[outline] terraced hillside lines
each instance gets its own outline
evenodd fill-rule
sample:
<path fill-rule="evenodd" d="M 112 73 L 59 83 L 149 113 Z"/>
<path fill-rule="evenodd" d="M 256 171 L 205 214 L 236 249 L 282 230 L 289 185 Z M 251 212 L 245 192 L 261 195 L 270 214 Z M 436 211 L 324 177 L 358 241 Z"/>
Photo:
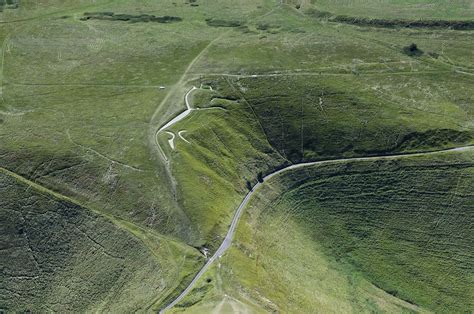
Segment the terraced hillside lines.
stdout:
<path fill-rule="evenodd" d="M 252 190 L 247 194 L 237 209 L 230 225 L 227 233 L 222 243 L 214 254 L 208 259 L 206 263 L 197 274 L 189 285 L 175 300 L 160 311 L 161 314 L 172 308 L 188 295 L 192 290 L 194 286 L 201 278 L 216 260 L 218 260 L 230 247 L 237 227 L 243 212 L 246 206 L 255 194 L 263 184 L 272 178 L 286 172 L 307 167 L 342 163 L 368 161 L 379 160 L 389 160 L 398 159 L 406 157 L 417 157 L 433 155 L 452 152 L 460 152 L 474 149 L 474 146 L 467 146 L 450 149 L 418 153 L 408 153 L 399 155 L 383 156 L 360 157 L 352 158 L 329 160 L 320 161 L 296 164 L 289 166 L 271 173 L 264 177 L 262 181 L 253 186 Z"/>
<path fill-rule="evenodd" d="M 355 163 L 345 166 L 329 165 L 323 168 L 302 170 L 286 174 L 276 183 L 286 187 L 279 198 L 275 198 L 266 209 L 275 219 L 284 221 L 285 217 L 294 222 L 322 247 L 322 251 L 335 259 L 352 273 L 359 271 L 371 282 L 388 293 L 426 309 L 436 311 L 461 312 L 472 307 L 472 279 L 468 274 L 472 272 L 472 244 L 473 236 L 470 224 L 473 218 L 472 206 L 473 202 L 472 190 L 474 166 L 471 149 L 393 161 Z M 265 225 L 263 216 L 260 221 Z"/>
<path fill-rule="evenodd" d="M 94 84 L 69 84 L 65 83 L 63 84 L 55 83 L 57 84 L 51 83 L 10 83 L 10 85 L 19 86 L 35 86 L 39 87 L 43 86 L 48 87 L 48 86 L 55 87 L 107 87 L 130 88 L 137 88 L 156 89 L 160 87 L 161 86 L 153 85 L 144 85 L 124 84 L 126 85 L 118 84 L 98 84 L 100 83 Z"/>
<path fill-rule="evenodd" d="M 130 169 L 134 171 L 143 172 L 144 170 L 138 168 L 110 158 L 95 150 L 91 148 L 85 146 L 74 141 L 71 136 L 69 130 L 66 130 L 66 133 L 70 142 L 84 150 L 91 152 L 104 159 L 110 162 L 112 165 L 117 164 L 128 169 Z"/>
<path fill-rule="evenodd" d="M 304 72 L 300 71 L 276 73 L 260 74 L 239 74 L 217 73 L 209 73 L 204 75 L 214 77 L 226 77 L 243 79 L 246 78 L 264 78 L 287 77 L 292 77 L 290 76 L 299 77 L 297 76 L 306 77 L 313 77 L 336 76 L 344 76 L 351 77 L 355 74 L 351 73 L 335 73 L 327 72 L 326 73 L 327 69 L 323 69 L 326 71 L 316 72 Z M 413 75 L 436 74 L 445 74 L 452 73 L 452 70 L 434 70 L 432 71 L 400 71 L 396 72 L 392 71 L 388 72 L 364 72 L 363 75 L 366 76 L 377 76 L 400 75 Z"/>

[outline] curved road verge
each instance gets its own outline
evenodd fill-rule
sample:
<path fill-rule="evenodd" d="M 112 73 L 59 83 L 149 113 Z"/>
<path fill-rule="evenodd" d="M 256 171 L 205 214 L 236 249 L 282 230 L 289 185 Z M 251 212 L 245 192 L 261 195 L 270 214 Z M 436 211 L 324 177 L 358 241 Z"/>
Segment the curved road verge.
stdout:
<path fill-rule="evenodd" d="M 378 156 L 346 158 L 293 164 L 284 168 L 271 173 L 264 177 L 262 181 L 257 183 L 247 194 L 239 206 L 232 220 L 231 224 L 224 240 L 218 249 L 200 270 L 196 275 L 192 281 L 181 294 L 168 305 L 159 312 L 161 314 L 170 309 L 180 302 L 192 289 L 196 283 L 213 263 L 224 254 L 231 245 L 235 231 L 244 209 L 254 193 L 258 190 L 259 187 L 273 177 L 288 171 L 310 166 L 330 164 L 357 161 L 384 160 L 397 159 L 407 157 L 426 156 L 445 152 L 464 151 L 473 149 L 474 146 L 466 146 L 462 147 L 425 152 Z"/>

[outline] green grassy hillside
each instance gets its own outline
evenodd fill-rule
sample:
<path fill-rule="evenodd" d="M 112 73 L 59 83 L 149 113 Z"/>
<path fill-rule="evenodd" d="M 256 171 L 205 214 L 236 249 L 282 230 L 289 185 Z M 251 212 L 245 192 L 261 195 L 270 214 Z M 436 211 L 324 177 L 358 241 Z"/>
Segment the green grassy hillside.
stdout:
<path fill-rule="evenodd" d="M 397 153 L 440 149 L 471 144 L 474 138 L 471 109 L 463 102 L 450 98 L 447 90 L 438 90 L 433 75 L 417 75 L 412 81 L 425 83 L 421 87 L 389 89 L 394 84 L 392 75 L 355 77 L 323 75 L 316 75 L 309 78 L 291 74 L 274 77 L 240 78 L 229 77 L 207 78 L 202 80 L 215 87 L 213 91 L 198 90 L 192 93 L 191 102 L 196 108 L 203 107 L 207 109 L 195 111 L 188 117 L 171 128 L 175 135 L 176 150 L 172 150 L 167 142 L 170 136 L 163 132 L 159 141 L 166 154 L 172 156 L 172 170 L 177 182 L 178 195 L 185 212 L 199 228 L 205 245 L 213 247 L 219 243 L 219 235 L 223 235 L 233 212 L 246 192 L 245 181 L 256 182 L 257 172 L 268 173 L 274 169 L 293 162 L 345 157 L 393 154 Z M 468 81 L 458 80 L 459 98 L 469 98 Z M 375 88 L 385 83 L 383 95 Z M 433 96 L 428 99 L 423 98 L 428 89 Z M 177 135 L 184 131 L 184 140 Z M 407 103 L 411 100 L 417 99 L 417 103 Z M 405 82 L 413 78 L 407 77 Z"/>
<path fill-rule="evenodd" d="M 258 193 L 251 203 L 239 228 L 235 247 L 221 259 L 215 268 L 183 305 L 200 295 L 197 291 L 208 291 L 200 297 L 203 301 L 190 308 L 197 312 L 204 307 L 227 300 L 235 299 L 255 304 L 268 311 L 295 312 L 312 312 L 315 308 L 320 312 L 418 312 L 424 309 L 440 312 L 463 312 L 473 308 L 472 250 L 474 241 L 471 223 L 473 198 L 471 187 L 474 181 L 474 167 L 472 150 L 461 153 L 439 153 L 423 157 L 361 162 L 344 162 L 292 171 L 271 179 Z"/>
<path fill-rule="evenodd" d="M 205 259 L 197 250 L 217 250 L 238 205 L 258 177 L 295 162 L 431 151 L 474 144 L 473 104 L 474 32 L 469 26 L 473 8 L 469 1 L 406 1 L 194 0 L 0 1 L 0 209 L 2 225 L 1 289 L 0 311 L 144 312 L 158 310 L 183 291 Z M 459 152 L 392 161 L 354 162 L 298 171 L 275 179 L 258 192 L 239 227 L 235 245 L 204 275 L 197 289 L 174 310 L 196 312 L 338 312 L 470 312 L 472 308 L 472 245 L 471 214 L 472 152 Z M 191 115 L 162 132 L 157 131 L 185 108 L 184 96 L 192 86 L 201 87 L 190 95 Z M 402 26 L 417 19 L 429 20 L 419 27 Z M 453 27 L 458 21 L 467 28 Z"/>
<path fill-rule="evenodd" d="M 474 138 L 472 108 L 463 101 L 451 97 L 452 89 L 438 89 L 443 79 L 447 82 L 456 80 L 457 97 L 464 99 L 472 97 L 467 86 L 472 82 L 457 76 L 433 74 L 420 74 L 415 77 L 402 75 L 395 78 L 391 74 L 379 75 L 360 74 L 363 77 L 322 75 L 298 76 L 296 73 L 274 77 L 230 79 L 220 81 L 225 95 L 241 99 L 241 105 L 254 112 L 269 141 L 284 157 L 294 162 L 324 158 L 347 157 L 357 155 L 387 154 L 405 151 L 428 150 L 472 143 Z M 396 86 L 401 81 L 405 82 L 403 86 Z"/>
<path fill-rule="evenodd" d="M 150 309 L 159 296 L 164 292 L 171 293 L 182 277 L 191 275 L 202 264 L 196 251 L 175 242 L 149 234 L 132 226 L 128 227 L 134 231 L 130 234 L 125 223 L 116 224 L 74 202 L 4 170 L 0 170 L 0 214 L 2 223 L 0 242 L 2 271 L 0 277 L 0 309 L 7 312 L 90 311 L 110 311 L 125 312 Z"/>
<path fill-rule="evenodd" d="M 167 154 L 172 155 L 172 171 L 177 181 L 178 200 L 194 224 L 198 226 L 202 237 L 199 246 L 204 245 L 214 250 L 219 245 L 236 208 L 247 191 L 246 182 L 255 182 L 257 172 L 267 172 L 286 162 L 269 143 L 266 138 L 261 126 L 250 110 L 233 101 L 220 98 L 218 93 L 204 90 L 194 91 L 192 102 L 194 106 L 203 108 L 194 112 L 185 120 L 170 128 L 176 134 L 184 129 L 183 138 L 176 137 L 176 151 L 172 151 L 166 140 L 170 136 L 164 133 L 161 137 L 161 145 Z"/>
<path fill-rule="evenodd" d="M 172 1 L 145 1 L 133 2 L 125 1 L 71 2 L 45 1 L 36 3 L 25 1 L 16 14 L 20 20 L 15 23 L 10 13 L 0 13 L 4 21 L 0 30 L 2 45 L 0 114 L 1 128 L 0 163 L 7 168 L 53 189 L 79 199 L 87 205 L 190 243 L 199 242 L 198 226 L 192 224 L 176 201 L 171 179 L 153 141 L 153 131 L 180 110 L 181 102 L 171 102 L 184 96 L 178 93 L 162 106 L 160 104 L 168 93 L 172 94 L 176 84 L 188 66 L 212 40 L 225 33 L 228 29 L 207 26 L 205 19 L 210 14 L 230 18 L 262 14 L 269 9 L 265 2 L 246 1 L 237 7 L 231 7 L 232 1 L 224 1 L 216 5 L 210 1 L 197 7 L 184 2 L 174 5 Z M 139 15 L 145 12 L 158 16 L 170 15 L 184 17 L 180 23 L 135 23 L 111 20 L 81 20 L 89 12 L 115 12 L 119 14 Z"/>
<path fill-rule="evenodd" d="M 1 267 L 14 260 L 18 267 L 15 274 L 5 273 L 5 292 L 0 308 L 10 310 L 98 311 L 102 310 L 124 312 L 147 309 L 176 295 L 188 282 L 202 261 L 186 244 L 199 245 L 203 243 L 201 229 L 195 218 L 181 208 L 172 180 L 152 141 L 152 131 L 180 110 L 181 102 L 160 104 L 178 81 L 187 67 L 211 41 L 228 31 L 224 28 L 207 26 L 208 14 L 224 18 L 245 18 L 268 11 L 270 2 L 243 1 L 237 8 L 232 6 L 233 1 L 222 1 L 216 5 L 212 0 L 194 7 L 188 2 L 152 1 L 23 1 L 17 9 L 4 9 L 0 14 L 1 65 L 0 70 L 0 166 L 44 188 L 76 199 L 80 206 L 72 205 L 80 218 L 68 222 L 62 213 L 68 206 L 45 201 L 37 206 L 39 211 L 52 214 L 61 228 L 50 230 L 51 236 L 59 238 L 66 232 L 71 238 L 46 242 L 39 231 L 31 234 L 31 241 L 39 241 L 43 252 L 38 261 L 56 267 L 57 271 L 32 276 L 28 281 L 17 273 L 26 274 L 33 269 L 16 260 L 15 256 L 29 256 L 29 248 L 11 227 L 22 223 L 22 217 L 9 215 L 12 210 L 30 212 L 32 207 L 20 200 L 36 197 L 2 189 L 2 215 L 9 217 L 8 223 L 2 224 L 6 235 L 5 243 L 19 240 L 20 246 L 6 251 Z M 134 23 L 117 20 L 83 20 L 87 12 L 105 12 L 137 16 L 144 13 L 157 16 L 172 15 L 184 18 L 180 23 Z M 109 262 L 108 257 L 90 257 L 87 250 L 90 245 L 86 237 L 70 229 L 74 227 L 95 239 L 121 260 Z M 49 222 L 32 212 L 32 221 L 42 231 Z M 121 226 L 120 232 L 109 222 L 84 208 L 93 208 Z M 72 284 L 63 288 L 68 278 Z M 44 289 L 51 291 L 49 296 L 44 295 Z M 169 99 L 182 99 L 182 94 Z M 97 276 L 92 280 L 85 280 L 92 275 Z"/>

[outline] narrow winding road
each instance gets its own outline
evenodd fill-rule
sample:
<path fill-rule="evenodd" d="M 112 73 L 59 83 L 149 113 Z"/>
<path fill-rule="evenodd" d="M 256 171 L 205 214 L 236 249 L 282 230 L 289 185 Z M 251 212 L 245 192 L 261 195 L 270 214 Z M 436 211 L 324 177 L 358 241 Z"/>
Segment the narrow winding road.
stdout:
<path fill-rule="evenodd" d="M 206 263 L 197 274 L 192 281 L 180 295 L 172 302 L 160 311 L 160 314 L 170 309 L 180 302 L 193 288 L 196 283 L 213 263 L 225 253 L 232 243 L 236 228 L 246 205 L 257 190 L 266 182 L 273 177 L 288 171 L 316 165 L 321 165 L 339 163 L 358 161 L 383 160 L 397 159 L 407 157 L 425 156 L 442 153 L 460 151 L 464 151 L 474 149 L 474 146 L 465 146 L 462 147 L 425 152 L 378 156 L 348 158 L 328 160 L 294 164 L 279 170 L 271 173 L 264 177 L 262 183 L 258 182 L 247 194 L 237 209 L 225 238 L 216 252 L 210 257 Z"/>

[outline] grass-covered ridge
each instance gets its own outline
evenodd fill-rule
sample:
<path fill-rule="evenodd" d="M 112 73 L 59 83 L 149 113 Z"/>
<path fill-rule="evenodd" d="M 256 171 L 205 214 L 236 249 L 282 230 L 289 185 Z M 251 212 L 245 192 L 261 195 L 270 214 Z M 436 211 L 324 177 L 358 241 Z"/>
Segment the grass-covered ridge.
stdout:
<path fill-rule="evenodd" d="M 98 241 L 124 246 L 117 256 L 123 256 L 125 261 L 108 266 L 107 259 L 81 259 L 80 252 L 87 252 L 89 241 L 80 235 L 65 240 L 64 245 L 72 249 L 71 256 L 60 255 L 63 243 L 43 242 L 42 233 L 33 233 L 31 239 L 42 243 L 42 260 L 62 264 L 79 265 L 77 269 L 64 269 L 50 288 L 43 283 L 52 281 L 50 277 L 34 277 L 26 285 L 21 277 L 7 278 L 11 294 L 22 293 L 29 287 L 30 298 L 14 299 L 11 295 L 5 296 L 0 308 L 39 311 L 53 306 L 57 311 L 114 310 L 126 312 L 149 309 L 178 293 L 202 261 L 198 251 L 185 245 L 200 243 L 199 226 L 191 223 L 191 218 L 180 209 L 166 171 L 148 137 L 149 128 L 166 120 L 179 109 L 179 104 L 167 104 L 158 112 L 156 121 L 150 121 L 158 106 L 191 62 L 213 40 L 223 32 L 205 24 L 207 12 L 215 12 L 231 18 L 267 9 L 266 5 L 259 10 L 260 1 L 248 1 L 237 10 L 228 6 L 232 1 L 224 1 L 224 9 L 209 2 L 207 6 L 193 7 L 183 3 L 175 6 L 172 1 L 95 1 L 23 1 L 20 9 L 0 13 L 0 40 L 1 44 L 0 83 L 0 166 L 48 189 L 78 200 L 81 219 L 62 224 L 63 217 L 54 214 L 55 210 L 67 210 L 53 202 L 41 203 L 41 210 L 55 216 L 56 222 L 67 229 L 51 230 L 52 235 L 67 233 L 69 227 L 75 226 Z M 97 20 L 81 21 L 84 12 L 124 12 L 134 15 L 146 14 L 158 16 L 156 8 L 161 16 L 187 16 L 181 23 L 110 23 Z M 20 201 L 29 196 L 10 191 L 4 193 L 2 187 L 1 210 L 10 213 L 10 209 L 30 211 L 29 205 Z M 70 289 L 80 295 L 81 300 L 61 295 L 61 284 L 67 278 L 76 285 Z M 93 208 L 127 227 L 117 231 L 103 218 L 84 209 Z M 82 280 L 96 269 L 96 264 L 102 267 L 94 281 Z M 2 263 L 10 262 L 16 253 L 10 250 Z M 12 216 L 9 225 L 22 222 L 18 216 Z M 28 247 L 18 247 L 18 254 L 28 253 Z M 42 289 L 51 290 L 51 297 L 42 296 Z M 46 222 L 34 216 L 42 227 Z M 187 247 L 191 253 L 182 250 L 181 246 Z"/>

